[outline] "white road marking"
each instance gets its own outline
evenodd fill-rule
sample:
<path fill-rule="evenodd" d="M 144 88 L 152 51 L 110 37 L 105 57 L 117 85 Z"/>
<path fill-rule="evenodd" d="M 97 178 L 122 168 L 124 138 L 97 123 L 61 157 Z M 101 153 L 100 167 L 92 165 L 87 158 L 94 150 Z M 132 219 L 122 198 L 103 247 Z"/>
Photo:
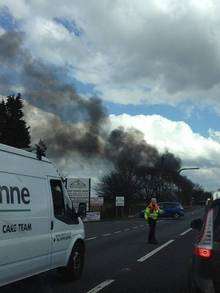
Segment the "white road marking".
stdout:
<path fill-rule="evenodd" d="M 129 230 L 131 229 L 127 228 L 123 230 L 126 232 L 127 231 L 131 231 Z"/>
<path fill-rule="evenodd" d="M 192 228 L 189 228 L 189 229 L 181 233 L 180 236 L 184 236 L 185 235 L 191 231 L 192 231 Z"/>
<path fill-rule="evenodd" d="M 138 229 L 138 227 L 136 226 L 134 227 L 132 228 L 134 229 Z"/>
<path fill-rule="evenodd" d="M 114 280 L 106 280 L 87 292 L 88 293 L 96 293 L 100 291 L 114 282 Z"/>
<path fill-rule="evenodd" d="M 87 238 L 84 240 L 88 241 L 96 239 L 98 237 L 89 237 L 91 238 Z"/>
<path fill-rule="evenodd" d="M 119 231 L 113 232 L 116 234 L 118 234 L 122 232 L 121 230 Z"/>
<path fill-rule="evenodd" d="M 137 260 L 139 262 L 143 262 L 149 258 L 154 255 L 161 250 L 172 243 L 173 242 L 174 242 L 173 238 L 172 240 L 170 240 L 164 244 L 154 250 L 150 252 L 146 255 L 142 257 Z"/>
<path fill-rule="evenodd" d="M 101 235 L 105 237 L 112 235 L 111 234 L 111 233 L 107 233 L 105 234 Z"/>

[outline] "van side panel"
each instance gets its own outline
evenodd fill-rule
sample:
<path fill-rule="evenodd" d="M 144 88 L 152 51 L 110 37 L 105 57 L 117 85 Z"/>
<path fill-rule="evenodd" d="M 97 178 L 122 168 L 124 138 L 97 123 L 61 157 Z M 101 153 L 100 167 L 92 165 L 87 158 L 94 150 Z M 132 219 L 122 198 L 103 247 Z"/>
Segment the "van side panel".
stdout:
<path fill-rule="evenodd" d="M 0 171 L 0 286 L 36 273 L 46 270 L 50 267 L 50 246 L 51 242 L 49 210 L 48 203 L 48 195 L 46 178 L 41 177 L 27 176 L 19 174 L 11 174 Z"/>

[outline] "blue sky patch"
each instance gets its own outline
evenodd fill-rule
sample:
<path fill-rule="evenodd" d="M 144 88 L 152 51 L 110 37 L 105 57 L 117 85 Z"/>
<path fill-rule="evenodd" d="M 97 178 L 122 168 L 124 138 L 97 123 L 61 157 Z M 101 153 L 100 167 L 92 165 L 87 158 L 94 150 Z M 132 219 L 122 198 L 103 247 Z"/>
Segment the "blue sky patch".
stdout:
<path fill-rule="evenodd" d="M 125 113 L 131 115 L 153 115 L 155 114 L 160 115 L 170 120 L 177 121 L 183 121 L 190 125 L 193 131 L 201 134 L 206 137 L 208 136 L 208 131 L 211 127 L 211 129 L 219 131 L 220 129 L 220 121 L 219 117 L 214 110 L 210 107 L 205 108 L 201 108 L 197 105 L 192 111 L 190 116 L 186 113 L 186 109 L 184 107 L 184 103 L 177 106 L 171 106 L 163 104 L 159 105 L 148 105 L 144 104 L 140 105 L 124 105 L 108 102 L 104 103 L 108 110 L 109 114 L 113 114 L 118 115 Z"/>
<path fill-rule="evenodd" d="M 202 135 L 208 138 L 208 132 L 210 128 L 216 131 L 220 131 L 220 117 L 211 106 L 209 107 L 205 107 L 194 104 L 189 101 L 181 103 L 176 106 L 166 105 L 168 104 L 150 105 L 144 104 L 138 105 L 128 104 L 130 105 L 125 105 L 117 103 L 103 101 L 107 109 L 109 114 L 113 114 L 118 115 L 125 113 L 129 115 L 153 115 L 155 114 L 160 115 L 170 120 L 175 121 L 183 121 L 190 125 L 193 131 Z M 77 92 L 84 95 L 90 96 L 94 95 L 101 96 L 100 92 L 96 91 L 94 84 L 86 84 L 74 79 L 73 84 Z"/>
<path fill-rule="evenodd" d="M 19 22 L 14 19 L 9 10 L 7 7 L 4 7 L 0 9 L 0 25 L 3 29 L 7 31 L 11 31 L 16 30 L 19 26 Z"/>
<path fill-rule="evenodd" d="M 62 25 L 71 33 L 78 37 L 80 37 L 81 36 L 83 32 L 81 28 L 80 28 L 76 25 L 75 21 L 64 18 L 54 18 L 54 19 L 57 23 Z"/>

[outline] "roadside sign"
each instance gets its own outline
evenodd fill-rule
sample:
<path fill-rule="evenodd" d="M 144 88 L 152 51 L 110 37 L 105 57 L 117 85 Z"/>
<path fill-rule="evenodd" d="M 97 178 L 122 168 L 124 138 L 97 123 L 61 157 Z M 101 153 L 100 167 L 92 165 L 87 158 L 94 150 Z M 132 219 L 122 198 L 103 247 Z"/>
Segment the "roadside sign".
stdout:
<path fill-rule="evenodd" d="M 67 191 L 70 198 L 71 199 L 76 210 L 78 210 L 78 207 L 80 203 L 86 203 L 88 207 L 89 202 L 90 192 L 90 178 L 67 178 Z"/>
<path fill-rule="evenodd" d="M 101 218 L 100 213 L 101 212 L 87 212 L 86 217 L 84 221 L 100 221 Z"/>
<path fill-rule="evenodd" d="M 116 207 L 124 207 L 124 197 L 122 196 L 116 196 Z"/>

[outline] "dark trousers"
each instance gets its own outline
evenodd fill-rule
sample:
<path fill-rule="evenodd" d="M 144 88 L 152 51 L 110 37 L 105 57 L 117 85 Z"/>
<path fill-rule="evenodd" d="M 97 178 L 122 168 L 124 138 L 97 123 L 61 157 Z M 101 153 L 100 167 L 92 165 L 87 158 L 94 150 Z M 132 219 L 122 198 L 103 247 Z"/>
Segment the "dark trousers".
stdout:
<path fill-rule="evenodd" d="M 156 220 L 149 218 L 148 222 L 149 226 L 149 231 L 148 240 L 149 242 L 156 241 L 155 233 L 156 227 Z"/>

